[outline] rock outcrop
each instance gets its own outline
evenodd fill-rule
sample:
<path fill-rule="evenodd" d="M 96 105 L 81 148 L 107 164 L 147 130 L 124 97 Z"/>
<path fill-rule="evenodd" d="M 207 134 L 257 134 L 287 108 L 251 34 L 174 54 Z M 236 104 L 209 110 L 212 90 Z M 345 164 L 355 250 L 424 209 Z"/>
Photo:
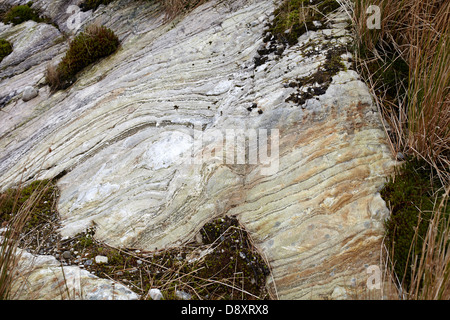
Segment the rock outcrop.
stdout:
<path fill-rule="evenodd" d="M 68 300 L 136 300 L 140 297 L 128 288 L 122 284 L 106 279 L 99 278 L 91 273 L 76 266 L 61 266 L 60 262 L 52 256 L 46 255 L 33 255 L 23 250 L 18 252 L 19 257 L 17 271 L 19 276 L 15 277 L 12 287 L 13 297 L 23 300 Z"/>
<path fill-rule="evenodd" d="M 248 229 L 256 245 L 270 262 L 272 273 L 268 283 L 274 295 L 282 299 L 334 298 L 338 291 L 344 295 L 365 284 L 367 266 L 378 264 L 384 220 L 389 213 L 378 192 L 394 165 L 379 115 L 366 86 L 352 68 L 351 54 L 344 50 L 352 41 L 345 12 L 341 9 L 328 15 L 328 21 L 323 28 L 302 34 L 297 44 L 269 54 L 261 64 L 254 64 L 264 46 L 265 27 L 276 5 L 270 0 L 209 1 L 183 18 L 167 23 L 155 4 L 121 0 L 82 15 L 82 26 L 97 21 L 119 34 L 122 46 L 118 52 L 84 71 L 69 89 L 51 94 L 43 79 L 46 65 L 60 60 L 68 43 L 60 40 L 69 5 L 79 2 L 37 0 L 35 4 L 57 21 L 61 31 L 50 25 L 28 22 L 15 27 L 0 25 L 0 36 L 14 43 L 14 52 L 0 63 L 0 97 L 10 97 L 1 110 L 0 145 L 0 184 L 5 189 L 21 181 L 58 177 L 61 194 L 58 207 L 62 220 L 62 236 L 72 236 L 95 224 L 97 231 L 94 237 L 113 246 L 152 249 L 183 244 L 193 239 L 203 225 L 217 216 L 234 215 Z M 261 143 L 268 133 L 270 162 L 263 162 L 264 156 L 251 160 L 256 153 L 250 140 L 239 148 L 223 143 L 228 131 L 240 137 L 257 135 Z M 324 89 L 317 83 L 298 84 L 330 61 L 328 55 L 335 55 L 343 65 Z M 18 88 L 37 86 L 40 94 L 28 102 L 20 100 Z M 305 92 L 314 91 L 303 103 L 292 102 L 288 97 Z M 240 158 L 249 147 L 247 158 Z M 236 159 L 228 158 L 233 149 Z M 225 157 L 219 152 L 226 148 Z"/>

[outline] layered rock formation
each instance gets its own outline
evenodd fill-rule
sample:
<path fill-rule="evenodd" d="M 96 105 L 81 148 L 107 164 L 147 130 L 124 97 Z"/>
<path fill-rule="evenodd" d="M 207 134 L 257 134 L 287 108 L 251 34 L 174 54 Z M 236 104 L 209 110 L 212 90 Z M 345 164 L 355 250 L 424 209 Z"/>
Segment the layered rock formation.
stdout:
<path fill-rule="evenodd" d="M 342 50 L 352 42 L 346 15 L 342 9 L 330 14 L 323 28 L 303 34 L 296 45 L 268 54 L 262 63 L 254 64 L 264 46 L 265 27 L 276 5 L 270 0 L 210 1 L 179 20 L 167 23 L 155 4 L 121 0 L 82 15 L 82 24 L 102 23 L 119 35 L 123 45 L 118 52 L 84 71 L 69 89 L 51 94 L 43 79 L 46 65 L 60 60 L 68 43 L 61 41 L 61 31 L 52 26 L 30 22 L 13 27 L 0 24 L 0 35 L 14 43 L 14 52 L 0 63 L 0 97 L 7 97 L 1 110 L 0 147 L 0 184 L 5 189 L 21 181 L 58 177 L 61 194 L 58 206 L 63 226 L 60 231 L 63 236 L 72 236 L 95 224 L 96 238 L 114 246 L 152 249 L 184 244 L 193 239 L 202 226 L 216 216 L 236 215 L 253 237 L 255 244 L 270 263 L 273 272 L 268 282 L 274 296 L 285 299 L 332 298 L 349 294 L 353 288 L 365 286 L 367 266 L 378 263 L 383 229 L 382 223 L 389 211 L 378 193 L 393 165 L 380 118 L 367 88 L 351 68 L 351 54 Z M 250 141 L 240 148 L 223 144 L 228 131 L 243 138 L 268 132 L 272 163 L 261 163 L 263 158 L 252 161 L 255 152 Z M 343 66 L 320 91 L 318 83 L 298 84 L 329 63 L 327 55 L 335 54 Z M 34 3 L 61 25 L 70 17 L 67 7 L 78 1 L 38 1 Z M 27 86 L 39 87 L 39 96 L 26 102 L 20 99 L 21 89 Z M 291 102 L 291 95 L 309 91 L 315 92 L 302 103 Z M 237 159 L 229 158 L 232 149 Z M 259 135 L 259 142 L 264 141 L 265 135 Z M 219 151 L 226 148 L 225 157 Z"/>
<path fill-rule="evenodd" d="M 81 269 L 77 266 L 61 266 L 60 262 L 52 256 L 46 255 L 33 255 L 25 251 L 19 251 L 17 255 L 21 257 L 18 262 L 17 273 L 18 274 L 13 283 L 12 290 L 13 294 L 12 299 L 31 300 L 37 300 L 41 299 L 50 300 L 81 300 L 136 300 L 140 297 L 124 285 L 110 280 L 98 278 L 89 272 Z"/>

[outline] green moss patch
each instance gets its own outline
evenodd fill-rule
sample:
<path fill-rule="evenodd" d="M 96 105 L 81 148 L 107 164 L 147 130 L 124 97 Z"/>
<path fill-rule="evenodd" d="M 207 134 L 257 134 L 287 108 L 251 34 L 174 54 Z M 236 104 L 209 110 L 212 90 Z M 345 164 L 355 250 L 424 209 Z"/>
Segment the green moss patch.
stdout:
<path fill-rule="evenodd" d="M 0 39 L 0 62 L 13 51 L 12 45 L 6 40 L 4 39 Z"/>
<path fill-rule="evenodd" d="M 409 159 L 399 170 L 397 174 L 387 183 L 381 192 L 382 197 L 390 208 L 391 212 L 391 217 L 385 222 L 386 238 L 386 245 L 392 257 L 394 264 L 394 269 L 401 282 L 404 278 L 403 282 L 407 289 L 411 281 L 411 266 L 416 257 L 421 258 L 423 241 L 427 232 L 430 219 L 432 218 L 435 201 L 438 199 L 437 204 L 442 195 L 442 191 L 435 192 L 440 186 L 440 182 L 429 179 L 433 176 L 432 171 L 426 163 L 415 159 Z M 444 210 L 447 219 L 450 215 L 450 208 L 448 205 Z"/>
<path fill-rule="evenodd" d="M 330 13 L 340 7 L 339 3 L 333 0 L 284 0 L 273 13 L 274 17 L 273 21 L 268 25 L 263 39 L 264 45 L 258 50 L 258 54 L 254 61 L 256 67 L 265 63 L 268 59 L 269 54 L 273 53 L 276 55 L 281 56 L 287 47 L 297 44 L 300 36 L 308 31 L 315 31 L 329 27 L 325 17 Z M 303 108 L 307 100 L 325 93 L 332 81 L 332 77 L 342 70 L 346 69 L 341 57 L 342 54 L 348 51 L 348 47 L 342 45 L 337 47 L 330 44 L 315 44 L 312 49 L 303 48 L 302 54 L 306 57 L 326 52 L 326 59 L 313 74 L 308 76 L 289 80 L 286 85 L 297 90 L 290 95 L 286 100 Z M 320 50 L 316 49 L 318 46 Z"/>
<path fill-rule="evenodd" d="M 278 41 L 286 42 L 290 45 L 293 45 L 297 43 L 300 36 L 307 31 L 314 31 L 319 29 L 324 23 L 324 17 L 331 12 L 337 9 L 340 5 L 335 0 L 285 0 L 274 12 L 275 17 L 272 23 L 269 25 L 268 30 Z"/>
<path fill-rule="evenodd" d="M 274 18 L 272 22 L 267 24 L 263 40 L 265 47 L 258 50 L 258 57 L 255 58 L 255 67 L 264 64 L 269 54 L 274 53 L 279 56 L 283 53 L 287 46 L 291 46 L 297 44 L 300 36 L 308 31 L 316 31 L 327 27 L 326 18 L 327 14 L 339 8 L 339 4 L 334 0 L 284 0 L 273 13 Z"/>

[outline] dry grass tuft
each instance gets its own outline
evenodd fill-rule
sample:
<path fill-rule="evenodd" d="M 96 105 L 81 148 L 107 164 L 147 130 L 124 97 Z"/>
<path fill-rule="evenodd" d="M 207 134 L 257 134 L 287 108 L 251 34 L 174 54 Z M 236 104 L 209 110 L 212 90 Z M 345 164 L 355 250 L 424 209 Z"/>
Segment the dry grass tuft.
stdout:
<path fill-rule="evenodd" d="M 414 1 L 410 0 L 395 1 L 391 0 L 366 0 L 360 1 L 340 0 L 347 8 L 354 22 L 357 45 L 356 51 L 359 70 L 372 88 L 376 101 L 388 124 L 391 143 L 394 153 L 409 154 L 427 161 L 436 171 L 444 186 L 450 182 L 450 32 L 450 2 L 439 0 Z M 377 5 L 381 10 L 381 29 L 369 29 L 366 22 L 370 15 L 365 12 L 369 5 Z"/>
<path fill-rule="evenodd" d="M 14 299 L 15 292 L 12 292 L 12 284 L 15 277 L 20 257 L 18 250 L 19 246 L 22 242 L 24 236 L 24 232 L 29 225 L 30 218 L 32 217 L 34 209 L 40 201 L 42 197 L 49 188 L 49 184 L 45 182 L 41 182 L 34 191 L 27 195 L 27 199 L 21 204 L 21 200 L 23 193 L 27 193 L 27 190 L 20 186 L 12 193 L 1 194 L 0 199 L 0 208 L 11 208 L 11 212 L 0 216 L 2 222 L 0 234 L 0 300 Z M 9 217 L 5 221 L 5 216 Z"/>
<path fill-rule="evenodd" d="M 189 11 L 194 9 L 199 6 L 205 3 L 210 0 L 158 0 L 166 14 L 166 19 L 170 20 L 181 14 Z"/>
<path fill-rule="evenodd" d="M 404 299 L 449 299 L 450 293 L 450 232 L 448 212 L 448 200 L 450 184 L 450 28 L 450 2 L 441 0 L 425 0 L 421 1 L 407 0 L 364 0 L 360 1 L 338 0 L 346 9 L 353 22 L 356 39 L 355 52 L 357 68 L 370 88 L 376 103 L 382 115 L 393 153 L 400 159 L 409 159 L 414 158 L 426 161 L 430 168 L 430 182 L 439 180 L 441 188 L 431 211 L 422 209 L 418 203 L 415 211 L 420 222 L 429 224 L 424 235 L 418 233 L 419 225 L 411 245 L 409 259 L 411 283 L 407 287 L 394 271 L 396 261 L 392 260 L 394 248 L 386 248 L 387 274 L 392 285 L 386 295 Z M 380 29 L 372 29 L 368 27 L 367 20 L 374 13 L 365 11 L 371 5 L 377 5 L 381 10 Z M 429 217 L 425 222 L 422 217 Z M 415 252 L 422 252 L 418 256 Z"/>

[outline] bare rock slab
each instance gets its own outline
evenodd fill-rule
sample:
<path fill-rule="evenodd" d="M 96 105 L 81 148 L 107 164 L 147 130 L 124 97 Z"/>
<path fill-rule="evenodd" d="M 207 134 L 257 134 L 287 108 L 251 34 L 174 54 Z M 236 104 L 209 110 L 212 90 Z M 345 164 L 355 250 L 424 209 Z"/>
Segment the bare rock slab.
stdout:
<path fill-rule="evenodd" d="M 122 284 L 109 280 L 96 277 L 91 273 L 76 266 L 61 266 L 59 262 L 52 256 L 34 255 L 22 250 L 17 254 L 20 257 L 17 270 L 17 274 L 12 285 L 13 299 L 24 300 L 135 300 L 140 299 L 138 295 Z"/>
<path fill-rule="evenodd" d="M 394 165 L 378 112 L 374 106 L 368 89 L 351 68 L 351 53 L 341 51 L 353 40 L 344 22 L 347 18 L 343 10 L 330 14 L 327 28 L 302 34 L 297 45 L 280 49 L 281 55 L 272 54 L 255 67 L 255 59 L 263 43 L 264 26 L 274 9 L 273 1 L 236 0 L 231 2 L 210 1 L 174 24 L 165 24 L 162 17 L 149 9 L 124 20 L 138 3 L 119 8 L 115 1 L 109 8 L 94 14 L 124 35 L 121 50 L 84 71 L 70 89 L 29 101 L 34 106 L 26 116 L 5 119 L 0 140 L 0 179 L 4 188 L 17 184 L 22 179 L 60 177 L 58 184 L 61 191 L 58 207 L 62 220 L 61 234 L 68 238 L 95 225 L 97 239 L 110 245 L 151 250 L 184 244 L 195 239 L 202 226 L 218 216 L 235 215 L 248 230 L 256 245 L 270 264 L 272 271 L 268 284 L 274 296 L 284 299 L 310 299 L 350 297 L 353 289 L 361 289 L 365 283 L 367 266 L 378 263 L 384 220 L 388 214 L 386 206 L 378 193 Z M 226 162 L 219 154 L 228 129 L 243 133 L 266 131 L 272 138 L 278 133 L 279 141 L 267 149 L 277 155 L 269 166 L 260 162 Z M 327 88 L 318 88 L 314 82 L 294 88 L 290 83 L 309 77 L 327 62 L 327 54 L 334 48 L 345 67 L 334 75 Z M 290 102 L 291 95 L 309 91 L 315 92 L 301 103 Z M 245 149 L 248 143 L 234 151 L 237 158 Z M 11 66 L 3 74 L 16 70 Z M 5 109 L 9 112 L 14 107 L 10 104 Z"/>

